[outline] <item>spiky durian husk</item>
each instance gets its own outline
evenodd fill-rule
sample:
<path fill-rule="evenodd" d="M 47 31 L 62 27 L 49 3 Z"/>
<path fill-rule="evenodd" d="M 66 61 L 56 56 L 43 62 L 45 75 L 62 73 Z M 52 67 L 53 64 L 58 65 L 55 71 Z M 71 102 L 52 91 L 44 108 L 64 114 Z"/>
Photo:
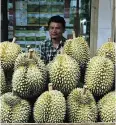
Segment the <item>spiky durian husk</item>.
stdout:
<path fill-rule="evenodd" d="M 116 43 L 109 41 L 105 43 L 97 50 L 96 56 L 97 55 L 98 56 L 103 56 L 110 59 L 115 65 L 115 55 Z"/>
<path fill-rule="evenodd" d="M 3 70 L 1 66 L 0 67 L 0 95 L 4 94 L 6 91 L 6 84 L 5 75 Z"/>
<path fill-rule="evenodd" d="M 66 110 L 65 98 L 64 98 L 62 93 L 60 91 L 54 90 L 50 90 L 52 91 L 47 91 L 45 92 L 41 95 L 40 95 L 34 105 L 34 109 L 33 113 L 35 122 L 40 123 L 62 123 L 64 121 Z"/>
<path fill-rule="evenodd" d="M 64 52 L 74 58 L 79 64 L 81 68 L 85 67 L 86 65 L 86 64 L 90 58 L 90 52 L 89 47 L 87 43 L 83 37 L 76 37 L 78 38 L 74 38 L 69 40 L 68 39 L 64 46 Z"/>
<path fill-rule="evenodd" d="M 13 77 L 13 90 L 20 96 L 25 98 L 29 98 L 32 97 L 37 96 L 43 92 L 45 90 L 47 81 L 47 72 L 46 67 L 44 63 L 40 58 L 34 51 L 31 58 L 29 58 L 30 53 L 25 53 L 19 54 L 17 58 L 16 59 L 14 68 L 15 70 Z M 22 75 L 19 74 L 21 73 Z M 21 83 L 21 88 L 20 86 Z M 19 83 L 18 81 L 19 79 Z"/>
<path fill-rule="evenodd" d="M 7 92 L 11 92 L 12 90 L 12 86 L 11 79 L 10 75 L 13 75 L 11 73 L 13 72 L 10 72 L 10 69 L 9 71 L 6 75 L 6 71 L 5 73 L 1 66 L 0 67 L 0 96 L 5 93 Z"/>
<path fill-rule="evenodd" d="M 83 91 L 85 91 L 81 88 L 77 88 L 73 90 L 69 95 L 67 99 L 67 109 L 68 121 L 72 123 L 79 123 L 96 122 L 97 120 L 97 106 L 93 96 L 90 92 L 91 91 L 86 90 L 86 92 L 84 95 Z"/>
<path fill-rule="evenodd" d="M 31 109 L 30 105 L 27 101 L 20 98 L 21 97 L 16 96 L 9 92 L 1 96 L 1 111 L 0 115 L 1 114 L 0 118 L 2 123 L 24 123 L 28 122 L 30 114 Z"/>
<path fill-rule="evenodd" d="M 114 122 L 112 123 L 116 122 L 116 92 L 114 91 L 111 92 L 107 94 L 101 99 L 99 100 L 98 105 L 98 111 L 100 118 L 101 122 Z"/>
<path fill-rule="evenodd" d="M 112 61 L 107 58 L 98 56 L 96 56 L 92 58 L 89 62 L 87 66 L 87 68 L 85 78 L 85 83 L 93 94 L 95 95 L 93 96 L 102 96 L 111 90 L 113 85 L 114 75 L 114 67 Z"/>
<path fill-rule="evenodd" d="M 19 54 L 17 58 L 16 59 L 14 67 L 15 71 L 18 67 L 23 66 L 27 66 L 31 63 L 36 64 L 38 68 L 38 70 L 39 68 L 42 73 L 45 80 L 46 78 L 47 80 L 46 67 L 44 63 L 40 58 L 34 51 L 33 54 L 33 55 L 31 59 L 29 57 L 29 53 L 23 53 Z"/>
<path fill-rule="evenodd" d="M 19 54 L 15 61 L 14 69 L 16 70 L 18 67 L 23 66 L 28 66 L 31 60 L 31 63 L 37 64 L 38 61 L 36 57 L 35 59 L 35 56 L 34 56 L 30 58 L 29 59 L 29 54 L 31 53 L 23 53 Z"/>
<path fill-rule="evenodd" d="M 78 64 L 74 59 L 69 56 L 65 54 L 61 54 L 57 55 L 53 61 L 48 65 L 48 69 L 49 73 L 50 83 L 53 83 L 53 88 L 60 91 L 66 96 L 75 88 L 79 85 L 78 84 L 80 76 L 80 68 Z"/>
<path fill-rule="evenodd" d="M 18 44 L 7 41 L 0 43 L 0 57 L 1 65 L 4 70 L 7 70 L 14 67 L 15 60 L 20 52 L 21 52 L 21 48 Z"/>
<path fill-rule="evenodd" d="M 41 71 L 36 64 L 31 63 L 27 66 L 21 66 L 17 68 L 14 72 L 12 81 L 13 91 L 18 95 L 24 98 L 29 98 L 37 96 L 39 96 L 39 94 L 40 94 L 45 90 L 46 84 L 46 80 L 44 75 Z"/>

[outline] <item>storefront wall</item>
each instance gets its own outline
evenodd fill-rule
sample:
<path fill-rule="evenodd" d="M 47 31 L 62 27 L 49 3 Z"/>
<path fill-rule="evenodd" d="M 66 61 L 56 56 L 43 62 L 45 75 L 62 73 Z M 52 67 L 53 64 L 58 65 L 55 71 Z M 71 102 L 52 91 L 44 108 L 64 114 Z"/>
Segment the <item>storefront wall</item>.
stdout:
<path fill-rule="evenodd" d="M 97 44 L 97 48 L 99 48 L 104 42 L 108 41 L 108 38 L 111 38 L 112 28 L 112 15 L 113 11 L 112 13 L 113 7 L 113 0 L 99 0 L 99 8 L 98 12 L 99 10 L 98 15 L 98 35 Z"/>
<path fill-rule="evenodd" d="M 115 0 L 91 0 L 91 15 L 90 24 L 91 26 L 90 30 L 90 34 L 83 31 L 82 33 L 82 27 L 80 27 L 80 31 L 78 31 L 82 35 L 84 33 L 84 35 L 88 36 L 90 35 L 90 41 L 89 39 L 90 46 L 91 52 L 91 56 L 95 55 L 96 49 L 100 47 L 104 42 L 106 42 L 109 37 L 112 37 L 113 41 L 116 34 L 114 30 L 116 25 L 114 24 L 116 19 L 115 20 L 115 12 L 116 4 Z M 8 16 L 3 16 L 6 19 L 2 19 L 2 26 L 5 26 L 3 27 L 2 28 L 2 37 L 3 37 L 1 41 L 9 40 L 8 36 L 10 36 L 9 34 L 11 33 L 11 39 L 13 37 L 12 35 L 15 30 L 13 29 L 14 28 L 10 29 L 7 25 L 8 22 L 6 18 Z M 67 29 L 69 34 L 66 33 L 68 32 L 65 32 L 64 36 L 70 36 L 71 32 L 69 33 L 69 30 L 72 31 L 71 29 Z M 65 5 L 64 10 L 64 11 L 68 12 L 67 11 L 67 4 Z M 72 2 L 72 6 L 74 5 L 76 0 L 70 0 L 74 2 Z M 68 17 L 65 17 L 67 23 L 68 21 L 69 23 Z M 3 8 L 7 8 L 8 7 L 4 7 L 8 1 L 4 4 Z M 9 32 L 6 31 L 9 31 L 4 28 L 6 27 L 7 29 L 9 28 L 10 30 Z M 2 11 L 6 14 L 2 14 L 4 15 L 8 14 L 6 13 L 8 12 Z M 78 28 L 74 26 L 74 27 L 71 28 L 77 29 Z M 25 26 L 28 27 L 32 27 L 30 26 Z M 65 3 L 67 3 L 67 1 L 65 2 Z M 22 25 L 21 29 L 23 27 Z M 14 30 L 12 31 L 11 31 L 12 29 Z M 76 12 L 75 10 L 74 13 Z M 15 16 L 15 11 L 14 14 Z M 15 19 L 14 16 L 13 18 Z M 82 0 L 78 0 L 80 1 Z M 73 15 L 72 13 L 71 15 Z M 113 14 L 114 16 L 112 16 Z M 18 27 L 20 27 L 19 25 Z M 33 27 L 35 27 L 34 25 Z M 66 16 L 66 13 L 65 14 Z M 18 21 L 18 18 L 17 19 Z M 67 24 L 68 26 L 68 23 Z M 14 27 L 14 24 L 13 25 Z M 84 27 L 83 28 L 84 30 Z M 79 27 L 78 29 L 79 30 Z M 15 35 L 16 37 L 16 34 Z"/>
<path fill-rule="evenodd" d="M 28 44 L 31 45 L 32 48 L 35 48 L 35 50 L 39 51 L 39 47 L 42 42 L 46 39 L 50 39 L 47 23 L 50 17 L 53 16 L 58 15 L 63 16 L 66 22 L 66 30 L 63 36 L 68 39 L 72 38 L 72 31 L 74 30 L 77 38 L 77 36 L 83 36 L 87 41 L 89 45 L 90 43 L 90 27 L 91 19 L 90 21 L 91 11 L 90 13 L 91 7 L 91 0 L 68 0 L 70 1 L 64 0 L 27 0 L 29 1 L 23 0 L 7 0 L 8 7 L 8 40 L 10 40 L 11 41 L 14 35 L 17 38 L 16 41 L 21 46 L 23 51 L 26 51 L 26 47 Z"/>
<path fill-rule="evenodd" d="M 90 37 L 90 47 L 91 57 L 95 56 L 96 52 L 97 49 L 104 43 L 108 41 L 108 38 L 111 38 L 113 42 L 114 41 L 116 36 L 114 35 L 116 34 L 115 31 L 115 19 L 116 21 L 115 16 L 116 7 L 115 3 L 116 4 L 115 0 L 96 0 L 98 1 L 92 0 L 91 3 L 91 20 Z"/>

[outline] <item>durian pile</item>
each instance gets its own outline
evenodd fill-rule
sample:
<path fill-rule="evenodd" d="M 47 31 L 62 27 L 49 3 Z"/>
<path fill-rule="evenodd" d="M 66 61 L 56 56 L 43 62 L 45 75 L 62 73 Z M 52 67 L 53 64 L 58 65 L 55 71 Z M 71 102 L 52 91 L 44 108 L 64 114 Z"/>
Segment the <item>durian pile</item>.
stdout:
<path fill-rule="evenodd" d="M 94 57 L 90 57 L 90 50 L 86 40 L 82 36 L 76 37 L 73 33 L 73 39 L 66 40 L 66 42 L 60 53 L 57 54 L 51 62 L 46 65 L 42 59 L 41 61 L 40 55 L 33 49 L 29 47 L 26 52 L 22 52 L 20 47 L 16 42 L 15 44 L 16 39 L 14 38 L 12 42 L 6 41 L 0 43 L 0 60 L 1 64 L 0 69 L 0 81 L 1 97 L 0 95 L 1 102 L 1 106 L 0 119 L 1 123 L 83 123 L 106 122 L 116 122 L 116 103 L 115 80 L 115 50 L 116 44 L 110 39 L 106 42 L 96 51 L 96 55 Z"/>

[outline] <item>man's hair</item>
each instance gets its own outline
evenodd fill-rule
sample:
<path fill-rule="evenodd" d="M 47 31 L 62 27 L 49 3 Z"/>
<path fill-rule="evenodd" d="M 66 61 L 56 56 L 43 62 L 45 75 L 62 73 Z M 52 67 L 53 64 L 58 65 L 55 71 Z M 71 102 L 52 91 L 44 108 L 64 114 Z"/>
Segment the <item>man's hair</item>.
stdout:
<path fill-rule="evenodd" d="M 49 26 L 51 22 L 61 23 L 64 29 L 65 29 L 65 23 L 66 23 L 63 17 L 62 17 L 58 15 L 54 16 L 53 16 L 49 19 L 48 23 L 48 27 Z"/>

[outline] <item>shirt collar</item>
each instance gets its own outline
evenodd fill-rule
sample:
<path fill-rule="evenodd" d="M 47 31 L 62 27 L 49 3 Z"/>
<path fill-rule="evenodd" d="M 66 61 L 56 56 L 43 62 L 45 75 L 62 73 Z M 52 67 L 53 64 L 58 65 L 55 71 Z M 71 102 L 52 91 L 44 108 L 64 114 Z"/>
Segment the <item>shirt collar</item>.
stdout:
<path fill-rule="evenodd" d="M 66 38 L 62 37 L 62 38 L 59 45 L 65 42 Z M 52 46 L 52 40 L 50 40 L 48 44 L 50 46 Z"/>

